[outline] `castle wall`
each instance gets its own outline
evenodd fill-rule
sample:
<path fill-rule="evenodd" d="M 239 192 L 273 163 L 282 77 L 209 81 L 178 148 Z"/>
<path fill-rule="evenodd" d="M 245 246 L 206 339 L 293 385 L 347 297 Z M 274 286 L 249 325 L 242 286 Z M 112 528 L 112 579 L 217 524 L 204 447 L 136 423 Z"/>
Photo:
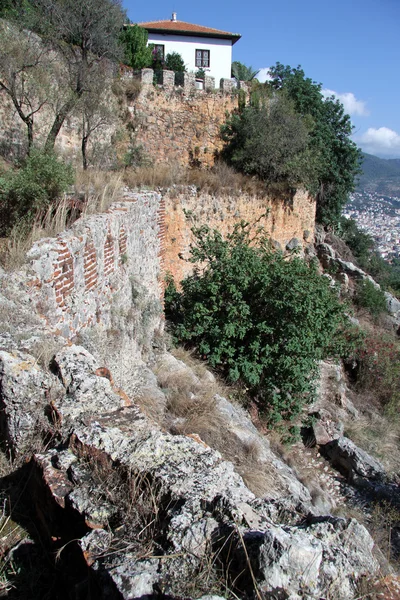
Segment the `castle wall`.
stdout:
<path fill-rule="evenodd" d="M 236 224 L 242 220 L 263 227 L 278 248 L 284 250 L 290 242 L 302 249 L 314 241 L 315 211 L 315 200 L 302 190 L 297 191 L 294 196 L 275 200 L 271 198 L 251 196 L 244 194 L 217 196 L 197 191 L 192 187 L 178 194 L 166 194 L 165 249 L 164 270 L 172 274 L 177 283 L 192 271 L 193 265 L 185 260 L 189 257 L 189 246 L 195 240 L 190 228 L 205 225 L 217 229 L 224 235 L 231 232 Z"/>
<path fill-rule="evenodd" d="M 113 204 L 107 212 L 78 220 L 73 227 L 54 238 L 43 239 L 34 244 L 28 255 L 28 283 L 35 306 L 53 332 L 70 339 L 83 328 L 97 324 L 110 328 L 113 323 L 113 311 L 128 311 L 138 292 L 144 292 L 154 303 L 158 303 L 160 317 L 163 285 L 162 269 L 165 209 L 162 197 L 156 193 L 127 195 L 118 202 Z"/>
<path fill-rule="evenodd" d="M 156 87 L 152 85 L 144 84 L 139 97 L 128 106 L 136 132 L 136 142 L 154 162 L 177 162 L 182 165 L 213 166 L 216 152 L 222 150 L 222 141 L 220 137 L 220 127 L 226 120 L 227 113 L 231 113 L 238 107 L 238 94 L 231 92 L 226 92 L 222 90 L 196 90 L 188 86 L 182 87 Z"/>

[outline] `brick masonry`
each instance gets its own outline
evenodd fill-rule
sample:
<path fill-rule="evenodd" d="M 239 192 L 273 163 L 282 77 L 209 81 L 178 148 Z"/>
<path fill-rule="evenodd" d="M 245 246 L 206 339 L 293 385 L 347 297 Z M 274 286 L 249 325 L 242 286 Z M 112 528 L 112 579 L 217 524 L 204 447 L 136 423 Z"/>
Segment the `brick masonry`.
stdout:
<path fill-rule="evenodd" d="M 38 311 L 42 314 L 51 330 L 70 339 L 82 329 L 96 323 L 111 327 L 113 298 L 118 294 L 123 305 L 131 302 L 131 286 L 132 278 L 140 282 L 150 296 L 158 300 L 162 299 L 163 281 L 161 266 L 164 252 L 165 218 L 165 200 L 157 193 L 128 194 L 118 202 L 112 205 L 106 213 L 83 218 L 76 222 L 73 227 L 54 238 L 47 238 L 35 243 L 29 252 L 28 284 Z"/>
<path fill-rule="evenodd" d="M 186 261 L 193 238 L 191 227 L 207 224 L 227 235 L 241 219 L 264 226 L 272 239 L 283 248 L 295 237 L 303 247 L 313 241 L 315 203 L 305 192 L 299 191 L 293 197 L 278 201 L 265 197 L 253 197 L 243 194 L 232 196 L 216 196 L 198 192 L 193 186 L 163 195 L 155 192 L 143 193 L 127 193 L 105 213 L 82 218 L 70 229 L 53 238 L 43 239 L 34 244 L 28 254 L 29 263 L 27 287 L 38 312 L 43 316 L 50 330 L 70 340 L 84 328 L 97 324 L 107 329 L 113 328 L 113 309 L 120 316 L 127 313 L 134 300 L 132 288 L 145 290 L 148 300 L 160 303 L 163 299 L 165 273 L 170 271 L 177 283 L 192 270 L 192 264 Z M 158 326 L 155 318 L 154 327 Z"/>

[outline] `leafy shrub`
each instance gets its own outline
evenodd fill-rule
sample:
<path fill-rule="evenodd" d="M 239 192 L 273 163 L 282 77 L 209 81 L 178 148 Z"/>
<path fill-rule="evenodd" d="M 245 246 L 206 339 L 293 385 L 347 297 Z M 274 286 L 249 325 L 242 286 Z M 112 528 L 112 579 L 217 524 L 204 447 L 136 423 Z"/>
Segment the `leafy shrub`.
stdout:
<path fill-rule="evenodd" d="M 387 336 L 371 334 L 366 339 L 356 354 L 357 374 L 357 385 L 361 391 L 367 392 L 373 395 L 375 400 L 378 401 L 388 415 L 398 418 L 400 405 L 400 348 L 398 342 Z"/>
<path fill-rule="evenodd" d="M 185 72 L 186 70 L 185 64 L 182 57 L 179 53 L 175 52 L 171 52 L 173 53 L 168 53 L 166 56 L 165 64 L 165 68 L 171 70 L 175 72 Z"/>
<path fill-rule="evenodd" d="M 319 274 L 314 263 L 307 263 L 296 256 L 287 261 L 282 254 L 271 250 L 268 240 L 261 231 L 251 234 L 248 225 L 243 222 L 224 240 L 218 231 L 211 231 L 206 227 L 193 230 L 197 243 L 191 250 L 191 262 L 198 264 L 194 274 L 182 281 L 182 293 L 176 292 L 170 278 L 165 299 L 167 315 L 172 321 L 175 340 L 195 347 L 200 355 L 207 359 L 213 367 L 218 367 L 231 382 L 239 381 L 245 385 L 271 422 L 292 418 L 300 412 L 304 403 L 312 398 L 317 362 L 328 354 L 338 354 L 348 345 L 341 332 L 346 326 L 345 309 L 327 280 Z"/>
<path fill-rule="evenodd" d="M 384 312 L 387 312 L 387 305 L 385 296 L 383 291 L 375 285 L 370 280 L 366 279 L 357 284 L 355 299 L 356 305 L 367 310 L 375 317 L 377 317 Z"/>
<path fill-rule="evenodd" d="M 152 62 L 152 45 L 148 46 L 148 32 L 143 28 L 136 24 L 135 25 L 129 24 L 123 30 L 120 35 L 120 42 L 123 48 L 125 64 L 129 65 L 134 69 L 142 69 L 150 66 Z"/>
<path fill-rule="evenodd" d="M 8 171 L 0 180 L 0 198 L 1 234 L 5 234 L 18 222 L 30 223 L 39 215 L 44 215 L 50 204 L 66 191 L 74 180 L 72 166 L 59 160 L 53 152 L 41 152 L 37 150 L 33 150 L 23 166 L 17 171 Z"/>
<path fill-rule="evenodd" d="M 294 186 L 310 178 L 313 164 L 307 151 L 308 137 L 308 127 L 306 121 L 298 114 L 294 110 L 291 102 L 286 99 L 283 94 L 272 100 L 266 105 L 245 107 L 240 113 L 231 116 L 221 130 L 222 137 L 226 144 L 222 153 L 223 158 L 236 169 L 248 175 L 257 175 L 260 179 L 271 182 L 285 181 Z"/>

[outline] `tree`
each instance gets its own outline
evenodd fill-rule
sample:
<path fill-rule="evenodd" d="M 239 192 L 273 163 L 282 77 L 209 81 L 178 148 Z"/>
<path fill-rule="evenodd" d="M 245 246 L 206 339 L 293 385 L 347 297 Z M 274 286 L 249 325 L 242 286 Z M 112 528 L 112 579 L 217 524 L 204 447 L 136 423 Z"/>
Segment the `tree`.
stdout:
<path fill-rule="evenodd" d="M 81 148 L 83 168 L 85 171 L 88 167 L 88 146 L 90 138 L 94 132 L 114 122 L 115 116 L 110 96 L 111 84 L 111 77 L 106 65 L 100 62 L 91 70 L 90 79 L 87 86 L 88 90 L 82 97 L 80 102 L 77 107 L 81 115 L 82 121 Z"/>
<path fill-rule="evenodd" d="M 265 84 L 276 91 L 285 91 L 289 98 L 293 101 L 295 110 L 301 115 L 312 119 L 313 125 L 310 132 L 309 145 L 317 170 L 317 175 L 313 185 L 309 186 L 311 191 L 315 193 L 317 198 L 317 220 L 326 225 L 337 224 L 349 194 L 354 188 L 356 176 L 360 173 L 361 152 L 350 138 L 353 129 L 349 115 L 345 114 L 343 105 L 333 97 L 329 98 L 324 98 L 321 91 L 322 86 L 306 77 L 301 67 L 293 68 L 278 63 L 269 69 L 273 80 Z"/>
<path fill-rule="evenodd" d="M 0 235 L 8 235 L 16 224 L 21 230 L 29 228 L 34 220 L 42 218 L 50 205 L 65 192 L 74 181 L 72 165 L 63 163 L 52 151 L 41 152 L 33 148 L 31 152 L 24 162 L 21 168 L 16 171 L 10 170 L 0 178 Z"/>
<path fill-rule="evenodd" d="M 242 111 L 231 116 L 222 128 L 221 135 L 226 144 L 222 152 L 222 157 L 237 169 L 249 175 L 256 175 L 261 179 L 271 182 L 285 181 L 292 186 L 312 179 L 313 175 L 307 149 L 309 134 L 309 130 L 306 120 L 296 113 L 293 107 L 293 103 L 287 99 L 285 95 L 281 94 L 275 98 L 263 100 L 255 105 L 244 107 Z"/>
<path fill-rule="evenodd" d="M 0 19 L 0 36 L 2 41 L 0 47 L 0 89 L 9 96 L 18 115 L 25 125 L 27 130 L 28 150 L 28 155 L 34 143 L 34 123 L 35 117 L 48 102 L 51 87 L 53 83 L 52 60 L 45 45 L 37 35 L 29 31 L 23 31 L 18 27 Z"/>
<path fill-rule="evenodd" d="M 242 63 L 238 61 L 234 61 L 232 64 L 232 76 L 238 81 L 245 81 L 245 82 L 253 80 L 259 72 L 259 70 L 253 70 L 252 66 L 247 66 Z"/>
<path fill-rule="evenodd" d="M 125 14 L 121 7 L 121 0 L 82 0 L 78 2 L 74 0 L 31 0 L 35 13 L 33 20 L 35 29 L 43 36 L 49 46 L 55 47 L 62 55 L 68 66 L 69 78 L 69 92 L 58 104 L 54 120 L 47 137 L 45 148 L 52 149 L 58 134 L 66 118 L 73 110 L 82 96 L 87 93 L 91 70 L 100 62 L 115 59 L 120 56 L 119 34 L 124 24 Z"/>
<path fill-rule="evenodd" d="M 344 349 L 342 331 L 348 325 L 344 307 L 327 279 L 319 274 L 315 264 L 306 262 L 297 257 L 287 260 L 281 253 L 272 251 L 268 240 L 262 231 L 251 231 L 243 221 L 225 240 L 218 231 L 211 231 L 206 227 L 195 229 L 196 243 L 191 249 L 191 261 L 197 265 L 194 273 L 181 282 L 182 292 L 178 293 L 169 286 L 166 295 L 166 314 L 172 321 L 175 340 L 193 347 L 232 382 L 239 381 L 248 388 L 250 393 L 272 422 L 292 418 L 301 412 L 302 407 L 313 395 L 317 361 L 331 354 L 341 353 Z"/>
<path fill-rule="evenodd" d="M 144 28 L 137 25 L 127 24 L 119 36 L 124 50 L 124 60 L 126 64 L 134 69 L 140 69 L 150 67 L 152 62 L 152 45 L 148 46 L 148 33 Z"/>
<path fill-rule="evenodd" d="M 182 57 L 179 53 L 175 52 L 167 53 L 165 63 L 165 68 L 171 70 L 175 72 L 179 72 L 181 73 L 186 72 L 186 67 Z"/>

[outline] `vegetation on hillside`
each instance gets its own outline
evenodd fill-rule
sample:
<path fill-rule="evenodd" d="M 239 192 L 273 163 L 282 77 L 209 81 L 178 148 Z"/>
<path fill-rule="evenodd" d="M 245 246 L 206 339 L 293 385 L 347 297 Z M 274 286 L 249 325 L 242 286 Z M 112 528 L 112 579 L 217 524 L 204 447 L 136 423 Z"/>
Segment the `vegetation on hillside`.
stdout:
<path fill-rule="evenodd" d="M 375 241 L 369 234 L 359 228 L 354 220 L 341 217 L 338 228 L 338 232 L 340 236 L 352 252 L 358 265 L 369 274 L 385 289 L 392 292 L 396 295 L 400 295 L 400 259 L 395 259 L 390 263 L 381 257 L 377 250 Z"/>
<path fill-rule="evenodd" d="M 0 177 L 0 237 L 9 234 L 14 226 L 18 226 L 21 231 L 29 229 L 34 220 L 45 216 L 48 207 L 67 190 L 74 180 L 72 166 L 59 160 L 53 152 L 42 152 L 33 149 L 19 170 L 10 170 Z"/>
<path fill-rule="evenodd" d="M 194 274 L 182 281 L 182 293 L 177 293 L 170 280 L 166 296 L 166 314 L 173 324 L 173 334 L 178 341 L 196 348 L 199 355 L 207 359 L 212 366 L 217 368 L 232 382 L 240 382 L 256 401 L 271 423 L 291 420 L 300 413 L 304 404 L 312 398 L 318 360 L 330 355 L 340 355 L 348 345 L 344 335 L 347 326 L 346 308 L 339 300 L 337 293 L 326 278 L 321 276 L 313 262 L 307 262 L 295 256 L 287 261 L 281 253 L 272 250 L 269 241 L 262 231 L 251 231 L 246 223 L 241 223 L 225 240 L 218 231 L 211 231 L 205 226 L 195 230 L 196 244 L 191 250 L 191 261 L 197 265 Z"/>
<path fill-rule="evenodd" d="M 358 180 L 357 189 L 361 191 L 365 190 L 385 195 L 400 195 L 400 159 L 383 159 L 363 152 L 362 157 L 362 172 Z"/>
<path fill-rule="evenodd" d="M 321 85 L 308 78 L 300 67 L 293 68 L 278 63 L 269 70 L 273 79 L 262 86 L 257 86 L 251 107 L 246 107 L 233 118 L 229 118 L 222 131 L 226 144 L 224 155 L 227 160 L 240 170 L 266 178 L 270 177 L 271 171 L 263 168 L 264 163 L 276 161 L 279 156 L 279 169 L 272 172 L 274 179 L 287 178 L 289 184 L 296 185 L 303 183 L 317 197 L 317 220 L 325 225 L 337 224 L 350 192 L 354 190 L 356 177 L 360 171 L 361 152 L 350 138 L 353 129 L 349 117 L 344 111 L 343 105 L 334 98 L 324 98 Z M 270 132 L 281 128 L 284 132 L 284 141 L 277 139 L 275 144 L 270 144 L 268 137 Z M 297 144 L 299 131 L 302 131 L 302 144 Z M 295 125 L 291 129 L 286 126 L 289 120 Z M 261 154 L 258 150 L 265 146 L 265 150 Z M 294 124 L 294 113 L 298 121 Z"/>

